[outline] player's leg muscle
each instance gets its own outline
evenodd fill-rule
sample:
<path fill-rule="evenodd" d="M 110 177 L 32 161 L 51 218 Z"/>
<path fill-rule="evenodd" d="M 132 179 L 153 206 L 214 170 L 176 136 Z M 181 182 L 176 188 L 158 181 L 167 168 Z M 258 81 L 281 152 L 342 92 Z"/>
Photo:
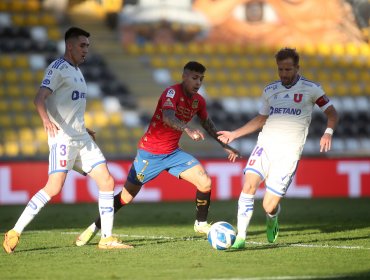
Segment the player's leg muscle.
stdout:
<path fill-rule="evenodd" d="M 262 181 L 261 177 L 258 174 L 250 172 L 247 172 L 245 175 L 245 181 L 243 185 L 243 193 L 254 195 L 256 192 L 259 186 Z"/>
<path fill-rule="evenodd" d="M 204 192 L 209 192 L 211 189 L 211 179 L 201 164 L 192 167 L 187 170 L 183 171 L 180 175 L 180 179 L 181 178 L 191 183 L 196 186 L 199 191 Z"/>
<path fill-rule="evenodd" d="M 275 195 L 267 191 L 265 194 L 263 201 L 263 207 L 266 213 L 273 215 L 275 214 L 278 208 L 278 205 L 281 199 L 281 197 Z"/>
<path fill-rule="evenodd" d="M 121 196 L 121 200 L 126 204 L 129 204 L 133 199 L 139 192 L 142 186 L 134 184 L 128 181 L 126 181 L 125 185 L 122 190 Z"/>
<path fill-rule="evenodd" d="M 95 167 L 92 170 L 89 174 L 91 178 L 95 181 L 98 186 L 100 191 L 113 191 L 114 189 L 114 180 L 110 173 L 109 172 L 106 164 L 100 164 Z"/>
<path fill-rule="evenodd" d="M 67 174 L 68 173 L 62 172 L 57 172 L 49 175 L 48 180 L 44 188 L 43 188 L 46 193 L 51 197 L 52 197 L 58 194 L 61 190 L 64 184 Z"/>

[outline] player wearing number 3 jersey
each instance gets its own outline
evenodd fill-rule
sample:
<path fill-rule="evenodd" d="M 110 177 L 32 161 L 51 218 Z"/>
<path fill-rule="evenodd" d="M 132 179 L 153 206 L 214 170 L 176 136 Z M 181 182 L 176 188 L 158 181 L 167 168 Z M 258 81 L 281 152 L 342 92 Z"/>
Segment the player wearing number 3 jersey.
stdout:
<path fill-rule="evenodd" d="M 299 67 L 299 55 L 294 49 L 284 48 L 275 55 L 280 81 L 269 84 L 263 91 L 260 110 L 258 115 L 236 131 L 219 131 L 219 140 L 225 143 L 229 143 L 235 139 L 261 129 L 257 143 L 250 156 L 244 170 L 245 176 L 245 182 L 238 203 L 238 236 L 232 248 L 244 248 L 247 229 L 254 210 L 254 196 L 259 185 L 264 182 L 266 187 L 266 191 L 263 201 L 263 205 L 267 219 L 267 238 L 270 243 L 275 242 L 279 230 L 277 217 L 280 211 L 280 200 L 286 193 L 295 173 L 306 139 L 313 109 L 316 104 L 327 116 L 327 127 L 320 141 L 320 152 L 326 152 L 330 150 L 331 146 L 332 135 L 338 120 L 336 110 L 319 85 L 307 80 L 298 73 Z"/>
<path fill-rule="evenodd" d="M 34 195 L 31 199 L 12 230 L 8 231 L 5 235 L 3 245 L 4 250 L 8 253 L 13 253 L 19 241 L 20 236 L 24 229 L 50 200 L 61 191 L 69 171 L 74 168 L 90 176 L 97 184 L 99 188 L 98 204 L 102 221 L 102 236 L 98 245 L 99 249 L 120 249 L 133 247 L 124 244 L 112 236 L 113 218 L 113 199 L 114 181 L 108 170 L 105 158 L 99 148 L 93 140 L 94 132 L 85 128 L 84 117 L 86 106 L 86 99 L 87 87 L 83 76 L 78 66 L 85 61 L 89 46 L 89 33 L 77 27 L 72 27 L 65 32 L 65 52 L 64 56 L 52 62 L 46 70 L 45 75 L 34 101 L 37 110 L 40 116 L 45 130 L 48 135 L 49 153 L 49 176 L 46 185 Z"/>

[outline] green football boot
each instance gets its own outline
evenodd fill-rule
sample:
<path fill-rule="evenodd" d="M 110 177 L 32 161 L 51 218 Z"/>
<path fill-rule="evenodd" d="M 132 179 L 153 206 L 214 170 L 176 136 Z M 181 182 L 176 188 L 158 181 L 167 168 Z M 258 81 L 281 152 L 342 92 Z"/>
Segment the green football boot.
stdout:
<path fill-rule="evenodd" d="M 267 217 L 266 223 L 267 227 L 267 239 L 269 243 L 274 243 L 276 240 L 278 236 L 279 230 L 278 220 L 278 216 L 272 217 L 274 218 Z"/>
<path fill-rule="evenodd" d="M 239 237 L 237 236 L 235 241 L 231 247 L 233 249 L 241 249 L 245 248 L 245 238 Z"/>

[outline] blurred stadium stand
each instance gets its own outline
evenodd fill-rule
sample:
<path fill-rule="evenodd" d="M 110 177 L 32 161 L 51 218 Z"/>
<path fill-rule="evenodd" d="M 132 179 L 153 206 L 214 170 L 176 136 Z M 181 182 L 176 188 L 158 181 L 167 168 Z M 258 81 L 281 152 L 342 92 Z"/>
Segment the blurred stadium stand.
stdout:
<path fill-rule="evenodd" d="M 47 159 L 48 155 L 47 136 L 43 129 L 41 121 L 33 104 L 33 100 L 43 77 L 45 68 L 56 58 L 64 54 L 64 32 L 70 23 L 66 17 L 57 16 L 56 12 L 42 7 L 42 1 L 36 0 L 25 1 L 21 0 L 11 1 L 0 1 L 0 94 L 1 98 L 0 107 L 0 156 L 2 160 Z M 85 119 L 87 127 L 97 130 L 98 142 L 109 158 L 116 157 L 124 158 L 135 154 L 137 140 L 143 132 L 140 116 L 134 112 L 137 106 L 135 98 L 126 85 L 117 79 L 103 57 L 92 49 L 87 62 L 80 66 L 87 82 L 89 97 Z M 87 29 L 92 33 L 95 31 Z"/>
<path fill-rule="evenodd" d="M 147 43 L 144 47 L 135 44 L 125 46 L 126 51 L 132 55 L 136 55 L 140 61 L 148 61 L 153 71 L 168 71 L 171 81 L 177 81 L 181 79 L 181 68 L 190 57 L 203 63 L 208 67 L 203 90 L 208 102 L 209 111 L 215 123 L 219 129 L 234 129 L 242 125 L 256 115 L 258 111 L 258 99 L 265 85 L 278 78 L 274 58 L 275 48 L 244 47 L 240 45 L 222 45 L 191 43 L 185 46 L 181 44 L 170 47 Z M 318 45 L 317 47 L 301 48 L 301 63 L 302 73 L 305 77 L 314 81 L 319 81 L 328 95 L 334 103 L 340 114 L 341 121 L 335 134 L 333 153 L 340 155 L 369 155 L 370 141 L 370 70 L 370 48 L 365 45 L 358 46 L 349 44 L 345 46 L 331 45 Z M 319 142 L 326 125 L 324 116 L 318 109 L 314 111 L 308 140 L 303 155 L 318 155 Z M 249 152 L 253 147 L 257 134 L 253 136 L 240 140 L 237 144 L 244 154 Z M 215 145 L 211 149 L 217 149 Z"/>
<path fill-rule="evenodd" d="M 43 76 L 44 69 L 51 60 L 62 53 L 63 32 L 70 23 L 91 31 L 92 48 L 88 60 L 81 66 L 90 90 L 85 125 L 97 131 L 97 140 L 108 159 L 133 158 L 137 141 L 144 131 L 160 94 L 166 86 L 181 81 L 182 66 L 189 60 L 198 60 L 207 66 L 206 78 L 201 93 L 207 98 L 209 112 L 217 127 L 228 130 L 237 128 L 256 115 L 258 110 L 258 99 L 264 86 L 277 78 L 274 54 L 278 47 L 257 44 L 208 42 L 207 37 L 212 25 L 204 22 L 203 18 L 189 6 L 190 1 L 176 1 L 176 5 L 171 5 L 171 1 L 117 1 L 114 8 L 107 9 L 102 3 L 110 1 L 70 1 L 65 6 L 66 14 L 47 9 L 45 4 L 53 1 L 23 0 L 13 1 L 0 1 L 0 98 L 0 158 L 5 159 L 47 159 L 48 151 L 45 134 L 33 103 L 33 99 Z M 307 44 L 297 47 L 301 55 L 302 74 L 307 78 L 320 83 L 339 111 L 341 119 L 335 134 L 331 156 L 370 156 L 370 47 L 364 38 L 363 43 L 345 42 Z M 313 115 L 310 131 L 304 151 L 303 156 L 319 156 L 319 141 L 325 126 L 324 116 L 317 109 Z M 194 143 L 184 137 L 181 142 L 183 147 L 200 157 L 221 157 L 225 155 L 218 143 L 212 140 Z M 151 13 L 150 21 L 135 19 L 136 10 L 144 14 L 142 4 L 149 4 L 152 12 L 157 2 L 166 3 L 172 15 Z M 233 143 L 247 156 L 255 143 L 257 133 Z M 187 8 L 183 16 L 173 17 L 181 14 L 181 8 L 174 12 L 177 7 Z M 189 20 L 191 13 L 197 14 L 197 20 Z M 368 32 L 362 20 L 361 32 Z"/>

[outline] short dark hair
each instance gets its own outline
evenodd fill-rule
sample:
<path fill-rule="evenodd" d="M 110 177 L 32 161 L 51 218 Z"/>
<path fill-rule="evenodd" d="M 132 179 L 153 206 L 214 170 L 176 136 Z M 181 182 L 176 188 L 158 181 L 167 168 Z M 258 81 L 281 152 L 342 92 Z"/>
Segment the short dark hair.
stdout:
<path fill-rule="evenodd" d="M 184 67 L 184 72 L 185 70 L 194 71 L 198 73 L 202 73 L 202 74 L 206 71 L 206 67 L 201 64 L 201 63 L 195 61 L 191 61 L 187 63 Z"/>
<path fill-rule="evenodd" d="M 283 60 L 287 59 L 288 58 L 292 58 L 295 66 L 299 64 L 299 60 L 300 58 L 298 52 L 295 50 L 297 49 L 289 48 L 286 47 L 281 49 L 275 54 L 275 57 L 277 62 Z"/>
<path fill-rule="evenodd" d="M 65 36 L 65 41 L 66 41 L 70 38 L 77 38 L 78 36 L 82 36 L 89 37 L 90 35 L 90 33 L 80 28 L 76 27 L 71 27 L 66 31 Z"/>

